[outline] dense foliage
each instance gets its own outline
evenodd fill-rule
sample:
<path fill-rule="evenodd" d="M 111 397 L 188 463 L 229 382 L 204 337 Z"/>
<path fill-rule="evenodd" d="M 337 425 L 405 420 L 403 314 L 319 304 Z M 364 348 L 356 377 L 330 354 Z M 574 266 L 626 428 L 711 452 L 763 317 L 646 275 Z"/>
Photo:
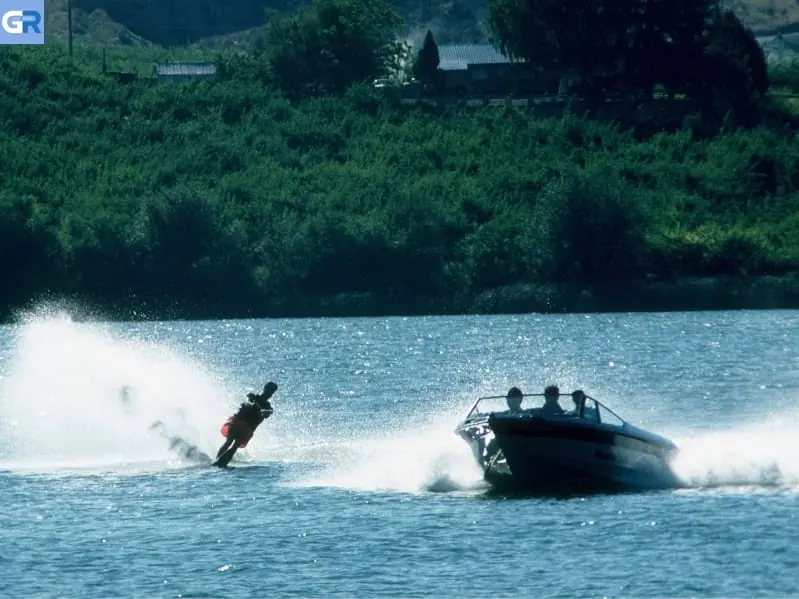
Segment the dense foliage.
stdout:
<path fill-rule="evenodd" d="M 405 53 L 403 44 L 396 41 L 400 32 L 401 18 L 382 0 L 317 0 L 294 15 L 277 16 L 270 21 L 263 47 L 267 66 L 274 82 L 291 98 L 342 92 L 354 83 L 401 70 Z"/>
<path fill-rule="evenodd" d="M 537 121 L 516 108 L 407 107 L 363 84 L 337 94 L 293 101 L 268 86 L 269 76 L 245 76 L 240 63 L 229 60 L 223 80 L 180 85 L 140 81 L 126 85 L 69 61 L 51 48 L 0 48 L 0 162 L 3 166 L 0 190 L 0 306 L 17 305 L 44 294 L 78 296 L 103 305 L 153 314 L 223 315 L 437 311 L 466 309 L 483 292 L 507 285 L 551 283 L 597 285 L 701 275 L 791 273 L 799 262 L 799 157 L 794 130 L 760 127 L 745 131 L 730 127 L 714 138 L 696 138 L 691 127 L 641 140 L 632 131 L 569 116 Z"/>
<path fill-rule="evenodd" d="M 683 94 L 707 102 L 711 96 L 726 97 L 734 95 L 742 109 L 747 101 L 755 103 L 768 87 L 765 57 L 751 32 L 744 27 L 732 11 L 719 9 L 716 0 L 490 0 L 490 25 L 499 47 L 509 55 L 525 59 L 535 68 L 567 74 L 575 78 L 580 93 L 601 102 L 607 94 L 623 90 L 651 98 L 656 87 L 661 86 L 671 94 Z"/>

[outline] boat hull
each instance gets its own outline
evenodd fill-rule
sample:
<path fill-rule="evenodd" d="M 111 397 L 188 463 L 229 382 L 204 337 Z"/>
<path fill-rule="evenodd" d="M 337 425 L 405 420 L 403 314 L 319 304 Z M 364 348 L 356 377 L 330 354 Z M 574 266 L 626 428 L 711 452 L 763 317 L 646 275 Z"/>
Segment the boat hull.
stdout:
<path fill-rule="evenodd" d="M 680 485 L 669 464 L 671 457 L 676 449 L 670 441 L 632 427 L 588 426 L 578 422 L 562 423 L 541 418 L 521 419 L 491 417 L 488 422 L 504 458 L 504 464 L 497 468 L 489 467 L 485 469 L 486 480 L 496 486 L 509 486 L 539 491 L 602 490 L 639 490 L 676 488 Z"/>

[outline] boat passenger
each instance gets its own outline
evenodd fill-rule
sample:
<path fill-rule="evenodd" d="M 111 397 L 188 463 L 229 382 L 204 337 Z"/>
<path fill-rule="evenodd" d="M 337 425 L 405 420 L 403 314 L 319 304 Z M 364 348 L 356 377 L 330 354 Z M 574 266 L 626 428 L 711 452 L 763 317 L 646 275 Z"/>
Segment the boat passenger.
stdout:
<path fill-rule="evenodd" d="M 575 407 L 573 415 L 584 418 L 584 419 L 595 422 L 597 419 L 596 409 L 588 404 L 586 401 L 587 397 L 585 393 L 581 390 L 575 390 L 571 395 Z"/>
<path fill-rule="evenodd" d="M 580 417 L 582 411 L 585 398 L 585 393 L 581 390 L 576 390 L 571 393 L 571 397 L 574 404 L 573 415 Z"/>
<path fill-rule="evenodd" d="M 514 386 L 508 392 L 506 396 L 506 400 L 508 408 L 511 413 L 521 413 L 522 411 L 521 405 L 523 398 L 523 393 L 519 388 Z"/>
<path fill-rule="evenodd" d="M 564 411 L 557 401 L 560 395 L 559 388 L 555 385 L 548 385 L 544 391 L 544 404 L 541 412 L 545 415 L 560 415 L 564 414 Z"/>

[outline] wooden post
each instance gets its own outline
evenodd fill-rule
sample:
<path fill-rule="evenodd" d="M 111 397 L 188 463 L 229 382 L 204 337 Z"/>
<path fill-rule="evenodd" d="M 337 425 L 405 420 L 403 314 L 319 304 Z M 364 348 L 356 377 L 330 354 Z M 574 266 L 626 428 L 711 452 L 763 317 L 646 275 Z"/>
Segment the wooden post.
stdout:
<path fill-rule="evenodd" d="M 68 28 L 68 45 L 70 60 L 72 59 L 73 55 L 73 40 L 72 17 L 72 0 L 67 0 L 67 6 Z"/>

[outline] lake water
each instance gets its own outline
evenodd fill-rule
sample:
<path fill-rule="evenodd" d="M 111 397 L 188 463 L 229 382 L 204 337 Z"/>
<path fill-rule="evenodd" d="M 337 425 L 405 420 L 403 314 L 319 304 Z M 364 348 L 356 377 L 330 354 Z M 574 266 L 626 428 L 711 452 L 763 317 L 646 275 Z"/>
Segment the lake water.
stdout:
<path fill-rule="evenodd" d="M 799 311 L 733 312 L 280 320 L 103 324 L 74 323 L 61 314 L 42 315 L 0 331 L 0 597 L 154 598 L 159 597 L 605 597 L 799 597 Z M 466 445 L 452 431 L 479 394 L 503 394 L 512 384 L 536 393 L 549 383 L 586 390 L 631 422 L 672 438 L 682 449 L 676 468 L 691 489 L 578 497 L 504 497 L 486 492 Z M 179 457 L 149 426 L 156 420 L 209 455 L 223 442 L 218 428 L 248 392 L 270 379 L 277 381 L 276 411 L 227 471 Z M 120 402 L 121 386 L 129 385 L 130 401 Z"/>

